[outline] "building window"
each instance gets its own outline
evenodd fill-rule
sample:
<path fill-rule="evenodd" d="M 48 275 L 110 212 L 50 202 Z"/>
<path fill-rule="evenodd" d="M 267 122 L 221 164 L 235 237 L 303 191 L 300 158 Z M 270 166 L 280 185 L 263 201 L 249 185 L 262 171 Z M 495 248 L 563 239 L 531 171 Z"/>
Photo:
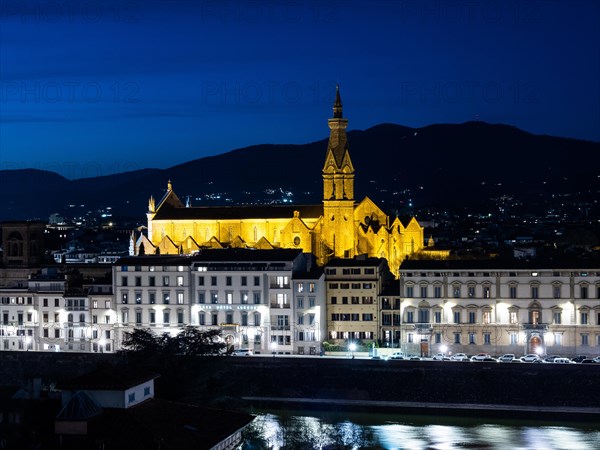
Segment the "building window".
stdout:
<path fill-rule="evenodd" d="M 414 323 L 414 312 L 412 311 L 407 311 L 406 316 L 406 322 L 409 323 Z"/>
<path fill-rule="evenodd" d="M 258 276 L 254 276 L 254 286 L 260 286 L 260 277 Z"/>
<path fill-rule="evenodd" d="M 141 278 L 140 276 L 136 276 L 135 279 L 135 286 L 139 287 L 140 285 L 141 287 Z"/>
<path fill-rule="evenodd" d="M 482 318 L 483 323 L 486 324 L 490 324 L 491 322 L 491 311 L 483 311 Z"/>
<path fill-rule="evenodd" d="M 562 346 L 563 341 L 563 337 L 562 333 L 556 333 L 554 334 L 555 344 L 557 346 Z"/>
<path fill-rule="evenodd" d="M 440 344 L 441 342 L 441 332 L 440 334 L 439 332 L 434 334 L 434 341 L 436 344 Z"/>
<path fill-rule="evenodd" d="M 442 312 L 440 311 L 435 311 L 434 314 L 434 322 L 439 324 L 440 323 L 442 322 Z"/>
<path fill-rule="evenodd" d="M 128 286 L 128 277 L 126 276 L 122 276 L 121 279 L 121 285 L 124 286 Z"/>
<path fill-rule="evenodd" d="M 203 292 L 199 292 L 198 295 L 198 303 L 200 304 L 204 304 L 205 302 L 205 293 Z"/>
<path fill-rule="evenodd" d="M 170 302 L 170 293 L 166 292 L 164 293 L 163 294 L 163 304 L 169 304 Z"/>
<path fill-rule="evenodd" d="M 454 298 L 460 298 L 461 294 L 461 290 L 460 286 L 454 286 L 453 289 L 453 294 Z"/>
<path fill-rule="evenodd" d="M 168 311 L 163 311 L 163 322 L 164 326 L 169 326 L 170 324 L 170 312 Z"/>
<path fill-rule="evenodd" d="M 474 332 L 471 332 L 468 334 L 469 338 L 469 344 L 475 345 L 476 343 L 476 337 Z"/>
<path fill-rule="evenodd" d="M 241 315 L 241 325 L 244 326 L 248 326 L 248 314 L 245 312 L 244 311 Z"/>
<path fill-rule="evenodd" d="M 177 286 L 180 287 L 184 286 L 184 277 L 182 276 L 177 276 L 176 279 Z"/>
<path fill-rule="evenodd" d="M 336 296 L 332 296 L 331 299 L 331 304 L 337 304 L 337 298 Z"/>
<path fill-rule="evenodd" d="M 302 297 L 298 297 L 297 300 L 297 307 L 298 309 L 302 309 L 304 308 L 303 303 L 303 299 Z"/>
<path fill-rule="evenodd" d="M 421 292 L 421 298 L 427 298 L 427 286 L 421 286 L 420 290 Z"/>
<path fill-rule="evenodd" d="M 511 332 L 510 335 L 510 344 L 512 345 L 516 345 L 518 342 L 518 337 L 517 333 L 513 332 Z"/>
<path fill-rule="evenodd" d="M 413 333 L 408 333 L 407 338 L 408 343 L 413 343 L 414 341 Z"/>
<path fill-rule="evenodd" d="M 184 315 L 183 311 L 178 311 L 177 313 L 177 317 L 178 325 L 183 325 L 184 323 Z"/>
<path fill-rule="evenodd" d="M 516 299 L 517 297 L 517 287 L 515 286 L 510 286 L 509 289 L 509 295 L 511 299 Z"/>
<path fill-rule="evenodd" d="M 177 304 L 182 305 L 184 304 L 184 294 L 185 293 L 179 292 L 175 295 L 177 295 Z"/>
<path fill-rule="evenodd" d="M 429 310 L 427 309 L 419 309 L 418 312 L 419 319 L 419 323 L 429 323 Z"/>
<path fill-rule="evenodd" d="M 122 302 L 123 304 L 127 304 L 128 302 L 128 294 L 127 292 L 123 292 L 122 295 Z"/>
<path fill-rule="evenodd" d="M 531 289 L 531 296 L 534 300 L 535 299 L 539 298 L 539 287 L 537 286 L 532 286 Z"/>
<path fill-rule="evenodd" d="M 557 299 L 561 298 L 561 290 L 560 286 L 554 286 L 553 289 L 553 298 Z"/>
<path fill-rule="evenodd" d="M 199 325 L 205 325 L 205 313 L 203 312 L 199 312 Z"/>
<path fill-rule="evenodd" d="M 198 277 L 198 286 L 204 286 L 205 282 L 204 284 L 204 278 L 205 277 L 202 276 Z"/>
<path fill-rule="evenodd" d="M 461 323 L 461 315 L 460 311 L 454 311 L 453 313 L 454 319 L 454 323 L 459 324 Z"/>
<path fill-rule="evenodd" d="M 211 325 L 215 326 L 218 325 L 218 313 L 215 313 L 211 314 Z"/>
<path fill-rule="evenodd" d="M 211 292 L 211 303 L 213 304 L 217 304 L 218 302 L 218 292 Z"/>
<path fill-rule="evenodd" d="M 141 326 L 142 324 L 142 312 L 140 311 L 136 311 L 136 326 Z"/>
<path fill-rule="evenodd" d="M 441 286 L 435 286 L 434 289 L 434 297 L 437 298 L 441 298 L 442 294 L 442 290 Z"/>
<path fill-rule="evenodd" d="M 414 294 L 413 290 L 413 286 L 407 286 L 406 289 L 406 297 L 409 298 L 413 298 Z"/>
<path fill-rule="evenodd" d="M 232 304 L 233 302 L 233 293 L 231 292 L 226 292 L 226 303 L 228 304 Z"/>
<path fill-rule="evenodd" d="M 230 276 L 226 276 L 226 286 L 232 286 L 232 277 Z"/>
<path fill-rule="evenodd" d="M 163 276 L 163 286 L 169 286 L 169 276 Z"/>
<path fill-rule="evenodd" d="M 553 314 L 553 323 L 557 325 L 560 325 L 562 321 L 562 313 L 557 311 L 556 310 Z"/>
<path fill-rule="evenodd" d="M 150 276 L 149 279 L 149 286 L 154 287 L 155 285 L 155 276 Z"/>
<path fill-rule="evenodd" d="M 456 344 L 460 344 L 461 342 L 461 334 L 457 332 L 455 332 L 454 335 L 454 343 Z"/>
<path fill-rule="evenodd" d="M 149 316 L 150 325 L 153 326 L 156 324 L 156 313 L 154 311 L 150 311 Z"/>
<path fill-rule="evenodd" d="M 589 335 L 587 334 L 581 334 L 581 345 L 584 346 L 588 346 L 589 344 Z"/>
<path fill-rule="evenodd" d="M 583 299 L 587 299 L 588 297 L 588 287 L 586 286 L 581 286 L 580 289 L 580 298 Z"/>
<path fill-rule="evenodd" d="M 518 315 L 516 311 L 510 311 L 509 314 L 509 323 L 512 324 L 517 324 L 518 322 Z"/>
<path fill-rule="evenodd" d="M 259 292 L 254 292 L 253 294 L 254 304 L 260 304 L 261 302 L 261 293 Z"/>
<path fill-rule="evenodd" d="M 154 292 L 150 292 L 149 295 L 149 304 L 155 304 L 156 302 L 156 293 Z"/>
<path fill-rule="evenodd" d="M 475 297 L 475 287 L 473 286 L 469 286 L 468 289 L 468 297 L 471 298 Z"/>
<path fill-rule="evenodd" d="M 470 324 L 472 324 L 476 323 L 476 311 L 469 311 L 468 314 L 468 320 Z"/>
<path fill-rule="evenodd" d="M 587 325 L 588 323 L 588 313 L 586 312 L 581 312 L 580 315 L 580 321 L 581 325 Z"/>

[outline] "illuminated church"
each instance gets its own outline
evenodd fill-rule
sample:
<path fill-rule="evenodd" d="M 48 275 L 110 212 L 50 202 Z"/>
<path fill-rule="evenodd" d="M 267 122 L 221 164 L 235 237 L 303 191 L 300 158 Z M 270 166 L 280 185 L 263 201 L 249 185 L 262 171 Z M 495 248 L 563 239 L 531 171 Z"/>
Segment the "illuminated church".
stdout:
<path fill-rule="evenodd" d="M 405 225 L 397 218 L 390 218 L 368 197 L 357 203 L 355 199 L 354 186 L 355 171 L 351 160 L 346 132 L 348 120 L 343 118 L 341 97 L 337 88 L 332 118 L 328 120 L 330 135 L 322 172 L 323 184 L 323 204 L 309 205 L 194 207 L 184 204 L 176 194 L 170 181 L 165 195 L 158 204 L 150 197 L 147 215 L 147 236 L 143 235 L 132 245 L 132 254 L 192 254 L 203 248 L 233 247 L 266 249 L 281 248 L 301 249 L 314 255 L 318 263 L 322 265 L 333 257 L 350 258 L 363 254 L 387 259 L 390 269 L 397 274 L 399 265 L 406 256 L 418 251 L 424 247 L 424 236 L 423 229 L 414 217 Z"/>

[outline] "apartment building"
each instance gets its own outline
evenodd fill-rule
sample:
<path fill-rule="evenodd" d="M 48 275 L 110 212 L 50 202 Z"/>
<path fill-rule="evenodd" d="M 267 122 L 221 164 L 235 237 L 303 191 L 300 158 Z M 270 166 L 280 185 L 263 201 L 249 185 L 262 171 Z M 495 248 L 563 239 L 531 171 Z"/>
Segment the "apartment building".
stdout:
<path fill-rule="evenodd" d="M 327 322 L 327 335 L 330 342 L 337 345 L 345 345 L 353 341 L 361 341 L 365 343 L 372 343 L 379 338 L 379 309 L 378 300 L 385 287 L 393 281 L 393 276 L 389 270 L 386 259 L 376 258 L 357 257 L 353 259 L 333 259 L 325 267 Z"/>
<path fill-rule="evenodd" d="M 401 345 L 407 352 L 425 355 L 436 352 L 477 354 L 481 352 L 496 355 L 507 353 L 523 354 L 534 353 L 574 356 L 578 354 L 600 355 L 600 268 L 586 261 L 571 263 L 567 261 L 533 262 L 515 260 L 503 261 L 488 260 L 484 261 L 449 260 L 443 261 L 405 260 L 400 267 Z"/>
<path fill-rule="evenodd" d="M 320 354 L 322 350 L 321 346 L 322 342 L 326 337 L 326 330 L 325 281 L 323 269 L 319 268 L 309 272 L 303 272 L 294 274 L 293 283 L 295 314 L 294 324 L 295 328 L 294 336 L 295 346 L 293 350 L 295 354 L 303 355 L 307 354 L 312 355 Z"/>

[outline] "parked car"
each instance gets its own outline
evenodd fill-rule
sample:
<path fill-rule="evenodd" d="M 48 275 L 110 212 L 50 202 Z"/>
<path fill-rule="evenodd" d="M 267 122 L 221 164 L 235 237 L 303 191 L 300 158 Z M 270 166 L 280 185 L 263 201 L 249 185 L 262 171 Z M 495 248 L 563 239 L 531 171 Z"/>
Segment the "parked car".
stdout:
<path fill-rule="evenodd" d="M 233 356 L 251 356 L 253 355 L 253 351 L 250 349 L 236 349 L 230 354 Z"/>
<path fill-rule="evenodd" d="M 416 355 L 408 355 L 407 359 L 413 361 L 420 361 L 421 359 L 421 357 Z"/>
<path fill-rule="evenodd" d="M 499 363 L 500 362 L 511 362 L 515 360 L 516 358 L 517 357 L 513 354 L 505 354 L 498 358 Z"/>
<path fill-rule="evenodd" d="M 568 358 L 560 357 L 555 357 L 552 362 L 555 364 L 570 364 L 575 363 Z M 586 361 L 585 359 L 584 361 Z"/>
<path fill-rule="evenodd" d="M 600 363 L 600 356 L 593 358 L 595 362 Z"/>
<path fill-rule="evenodd" d="M 406 355 L 402 352 L 395 352 L 391 355 L 390 355 L 389 359 L 396 360 L 403 360 L 407 359 Z"/>
<path fill-rule="evenodd" d="M 449 358 L 453 361 L 469 361 L 469 360 L 468 356 L 464 353 L 457 353 L 453 355 Z"/>
<path fill-rule="evenodd" d="M 475 355 L 470 358 L 471 361 L 486 361 L 484 360 L 489 359 L 492 357 L 488 354 L 482 353 L 478 353 L 480 354 Z"/>
<path fill-rule="evenodd" d="M 536 354 L 527 354 L 520 358 L 522 362 L 542 362 L 541 358 Z"/>
<path fill-rule="evenodd" d="M 561 356 L 559 355 L 550 355 L 546 357 L 545 357 L 543 361 L 546 363 L 554 363 L 556 358 L 561 358 Z"/>
<path fill-rule="evenodd" d="M 588 359 L 586 355 L 579 355 L 571 359 L 572 361 L 577 363 L 581 363 L 583 360 Z"/>
<path fill-rule="evenodd" d="M 581 363 L 582 364 L 596 364 L 596 363 L 595 359 L 585 358 L 587 359 L 582 360 Z M 569 361 L 572 363 L 573 363 L 573 361 Z"/>
<path fill-rule="evenodd" d="M 437 353 L 431 358 L 436 361 L 440 361 L 449 360 L 449 358 L 443 353 Z"/>

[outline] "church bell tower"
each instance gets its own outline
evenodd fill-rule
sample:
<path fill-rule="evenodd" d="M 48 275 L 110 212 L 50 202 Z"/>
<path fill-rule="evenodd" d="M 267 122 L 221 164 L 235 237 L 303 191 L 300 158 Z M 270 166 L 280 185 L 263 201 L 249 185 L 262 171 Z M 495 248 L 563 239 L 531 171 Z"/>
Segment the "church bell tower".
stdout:
<path fill-rule="evenodd" d="M 337 86 L 332 118 L 328 120 L 330 135 L 322 174 L 323 178 L 323 204 L 324 208 L 323 227 L 323 255 L 324 262 L 333 257 L 352 258 L 355 254 L 355 250 L 354 203 L 354 169 L 349 154 L 346 130 L 349 121 L 343 118 L 341 97 Z"/>

